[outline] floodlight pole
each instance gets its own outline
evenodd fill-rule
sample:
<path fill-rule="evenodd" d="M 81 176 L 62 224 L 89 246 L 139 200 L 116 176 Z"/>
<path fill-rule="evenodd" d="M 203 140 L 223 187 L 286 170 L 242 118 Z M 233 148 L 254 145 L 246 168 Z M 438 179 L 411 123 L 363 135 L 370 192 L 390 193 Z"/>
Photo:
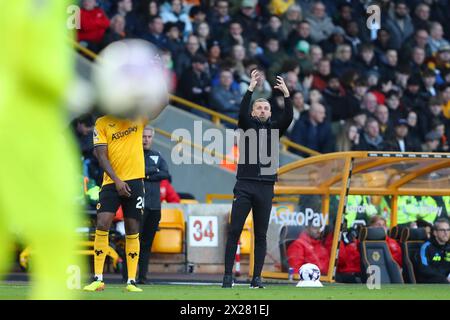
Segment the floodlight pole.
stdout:
<path fill-rule="evenodd" d="M 329 271 L 326 279 L 330 282 L 334 282 L 335 280 L 337 266 L 338 262 L 339 252 L 339 247 L 340 241 L 342 237 L 342 232 L 344 221 L 344 212 L 346 211 L 347 203 L 347 199 L 349 192 L 351 180 L 353 166 L 353 162 L 354 158 L 350 156 L 345 157 L 345 161 L 342 179 L 342 188 L 340 192 L 340 196 L 338 210 L 336 219 L 330 258 L 328 271 L 332 270 L 331 276 Z"/>

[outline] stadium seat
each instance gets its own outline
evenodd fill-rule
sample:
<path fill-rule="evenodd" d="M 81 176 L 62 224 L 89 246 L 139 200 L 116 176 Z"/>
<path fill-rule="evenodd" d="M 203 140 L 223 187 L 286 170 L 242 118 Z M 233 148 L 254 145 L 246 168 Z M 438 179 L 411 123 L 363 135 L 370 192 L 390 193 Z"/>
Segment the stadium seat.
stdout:
<path fill-rule="evenodd" d="M 304 231 L 304 226 L 295 226 L 285 225 L 281 228 L 280 233 L 279 242 L 280 254 L 281 266 L 282 272 L 288 272 L 289 266 L 287 254 L 287 250 L 289 246 L 293 241 L 297 239 L 300 233 Z"/>
<path fill-rule="evenodd" d="M 400 240 L 403 254 L 403 277 L 406 283 L 416 283 L 416 279 L 412 261 L 412 259 L 415 255 L 417 251 L 419 251 L 423 243 L 428 240 L 426 230 L 423 228 L 412 229 L 408 228 L 404 228 L 402 231 L 401 238 Z"/>
<path fill-rule="evenodd" d="M 240 253 L 243 254 L 250 254 L 252 237 L 251 231 L 253 224 L 252 211 L 250 211 L 249 215 L 248 215 L 243 228 L 240 238 Z M 230 211 L 229 218 L 229 223 L 231 220 L 231 213 Z"/>
<path fill-rule="evenodd" d="M 360 244 L 362 279 L 365 283 L 367 279 L 367 273 L 363 271 L 370 266 L 378 266 L 380 269 L 381 283 L 404 283 L 400 267 L 394 260 L 385 239 L 386 239 L 386 231 L 382 228 L 372 228 L 362 227 L 360 234 Z"/>
<path fill-rule="evenodd" d="M 393 227 L 392 227 L 389 232 L 389 237 L 397 241 L 397 242 L 401 242 L 400 241 L 401 236 L 403 229 L 407 228 L 405 226 L 397 225 Z"/>
<path fill-rule="evenodd" d="M 156 233 L 153 243 L 151 251 L 153 253 L 184 253 L 185 233 L 185 221 L 183 211 L 177 208 L 167 208 L 161 210 L 161 219 L 159 225 L 159 229 Z"/>
<path fill-rule="evenodd" d="M 181 199 L 180 202 L 180 204 L 199 204 L 199 202 L 197 200 L 193 199 Z"/>

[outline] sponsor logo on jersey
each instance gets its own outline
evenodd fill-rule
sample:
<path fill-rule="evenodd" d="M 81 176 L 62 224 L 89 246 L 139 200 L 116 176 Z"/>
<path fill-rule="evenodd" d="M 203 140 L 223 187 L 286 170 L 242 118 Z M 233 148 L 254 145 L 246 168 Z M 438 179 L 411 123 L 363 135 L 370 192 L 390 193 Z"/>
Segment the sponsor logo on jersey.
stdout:
<path fill-rule="evenodd" d="M 119 139 L 123 137 L 127 136 L 132 133 L 136 133 L 138 128 L 137 126 L 133 126 L 135 127 L 131 127 L 124 131 L 119 132 L 112 134 L 112 140 Z"/>

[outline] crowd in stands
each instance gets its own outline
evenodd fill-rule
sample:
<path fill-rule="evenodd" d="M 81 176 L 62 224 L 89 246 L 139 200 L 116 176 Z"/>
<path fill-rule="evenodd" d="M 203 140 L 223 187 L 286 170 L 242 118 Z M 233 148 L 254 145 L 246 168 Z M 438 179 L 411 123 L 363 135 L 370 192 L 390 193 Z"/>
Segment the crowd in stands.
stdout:
<path fill-rule="evenodd" d="M 283 107 L 283 101 L 271 87 L 276 75 L 283 75 L 292 94 L 295 111 L 295 119 L 287 133 L 291 140 L 322 153 L 337 151 L 362 150 L 446 152 L 449 148 L 448 141 L 450 130 L 450 25 L 450 4 L 446 1 L 406 0 L 324 0 L 320 1 L 306 0 L 241 0 L 223 1 L 176 0 L 166 1 L 132 0 L 81 0 L 81 28 L 78 32 L 78 42 L 97 52 L 113 41 L 128 38 L 145 39 L 159 48 L 172 77 L 172 89 L 177 95 L 236 119 L 240 101 L 248 86 L 250 71 L 257 68 L 265 75 L 254 94 L 254 98 L 268 98 L 272 103 L 273 117 L 277 117 Z M 367 26 L 367 6 L 377 4 L 381 10 L 381 28 L 371 30 Z M 205 113 L 196 112 L 201 116 L 208 117 Z"/>

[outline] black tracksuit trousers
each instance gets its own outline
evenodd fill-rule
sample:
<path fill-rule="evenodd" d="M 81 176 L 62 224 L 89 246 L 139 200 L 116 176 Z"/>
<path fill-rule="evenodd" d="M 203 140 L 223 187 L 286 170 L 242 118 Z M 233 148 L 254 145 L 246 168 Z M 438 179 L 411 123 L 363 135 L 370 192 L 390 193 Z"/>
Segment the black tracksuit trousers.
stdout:
<path fill-rule="evenodd" d="M 272 205 L 272 201 L 274 194 L 274 183 L 245 180 L 237 180 L 233 191 L 234 197 L 231 214 L 231 220 L 229 224 L 225 255 L 225 275 L 231 275 L 233 268 L 237 246 L 246 219 L 251 209 L 253 214 L 253 225 L 255 237 L 254 256 L 254 267 L 253 276 L 260 276 L 263 266 L 266 253 L 266 235 L 268 227 Z"/>
<path fill-rule="evenodd" d="M 139 266 L 138 277 L 140 279 L 146 280 L 149 262 L 150 252 L 155 235 L 158 228 L 159 222 L 161 218 L 161 210 L 155 209 L 156 210 L 144 209 L 144 215 L 141 221 L 140 244 Z"/>

